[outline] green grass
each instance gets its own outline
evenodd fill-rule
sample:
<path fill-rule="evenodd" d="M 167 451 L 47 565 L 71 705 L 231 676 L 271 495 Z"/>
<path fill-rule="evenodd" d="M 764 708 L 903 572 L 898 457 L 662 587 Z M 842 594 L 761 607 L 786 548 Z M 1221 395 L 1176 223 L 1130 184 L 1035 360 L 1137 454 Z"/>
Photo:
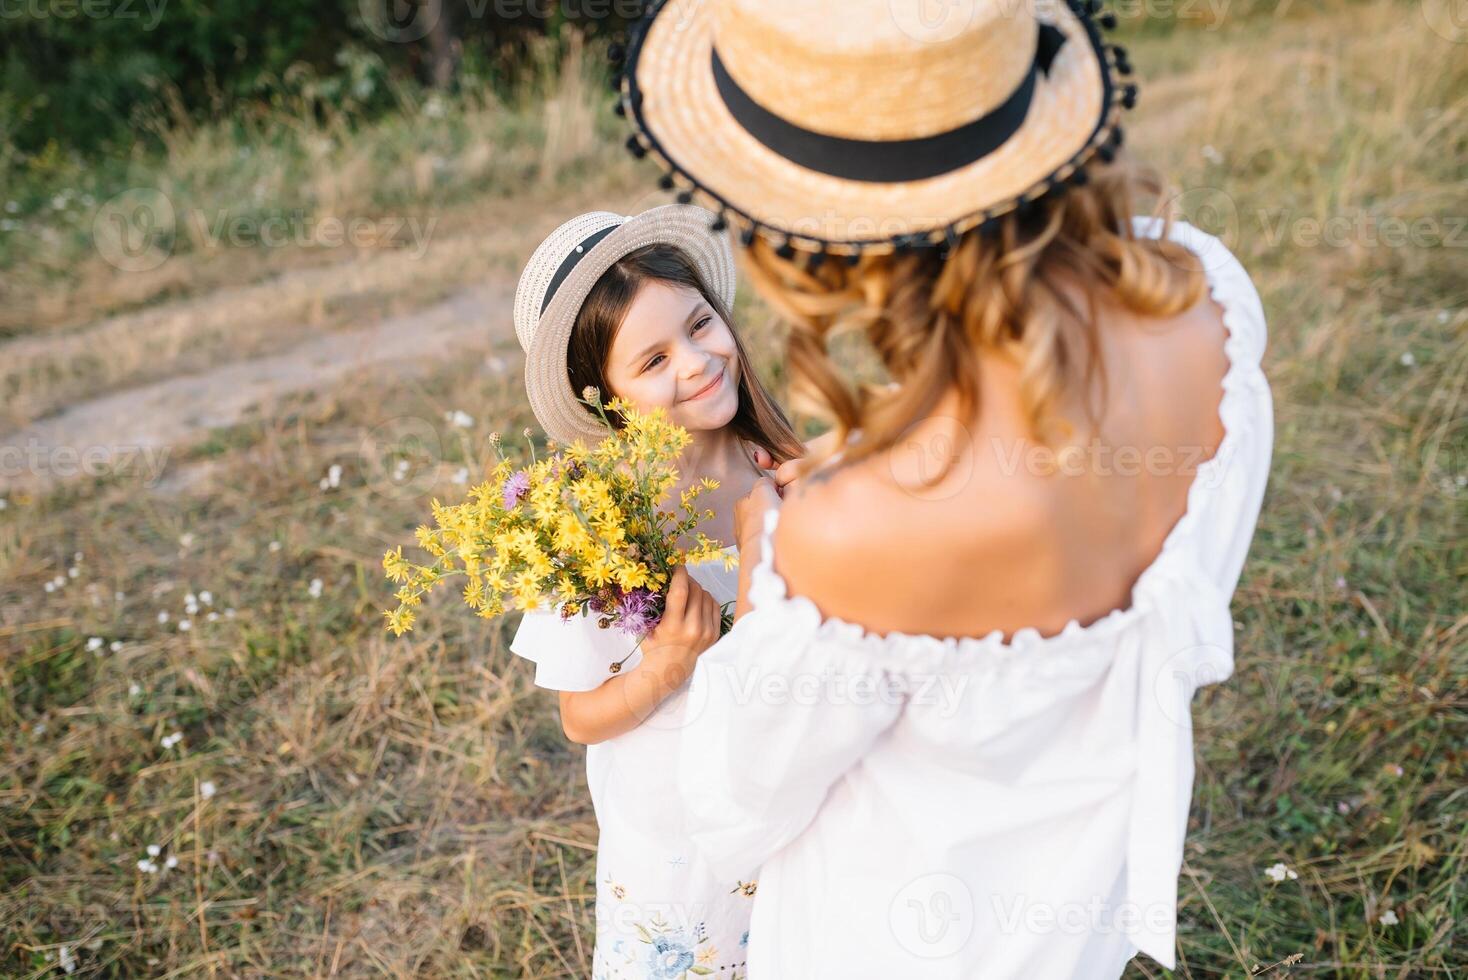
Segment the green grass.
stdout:
<path fill-rule="evenodd" d="M 491 427 L 512 437 L 533 422 L 514 379 L 464 362 L 414 382 L 371 389 L 353 383 L 202 441 L 187 464 L 208 461 L 212 481 L 169 498 L 117 479 L 10 501 L 0 520 L 0 974 L 53 972 L 63 943 L 81 971 L 109 976 L 361 974 L 567 978 L 589 973 L 595 824 L 583 778 L 583 752 L 561 736 L 553 703 L 505 648 L 506 631 L 436 600 L 411 635 L 394 642 L 380 628 L 391 591 L 377 566 L 382 550 L 409 541 L 430 497 L 453 498 L 457 468 L 483 469 Z M 1226 196 L 1238 218 L 1220 229 L 1256 278 L 1269 314 L 1277 424 L 1275 466 L 1261 523 L 1235 604 L 1237 675 L 1197 697 L 1198 773 L 1180 897 L 1180 976 L 1454 977 L 1465 974 L 1465 746 L 1468 734 L 1468 534 L 1464 246 L 1433 242 L 1308 244 L 1302 220 L 1454 218 L 1466 214 L 1468 64 L 1406 5 L 1359 4 L 1226 20 L 1215 30 L 1139 38 L 1134 46 L 1145 89 L 1129 143 L 1187 187 L 1182 210 Z M 151 843 L 179 865 L 154 875 L 136 869 Z M 181 633 L 185 592 L 213 594 Z M 741 319 L 768 340 L 760 307 L 744 297 Z M 758 342 L 765 371 L 781 385 L 776 345 Z M 447 409 L 468 411 L 477 425 L 457 431 L 441 421 Z M 340 488 L 323 493 L 318 482 L 332 463 L 343 466 Z M 1278 860 L 1299 874 L 1276 884 L 1263 871 Z M 43 584 L 75 565 L 77 576 L 49 594 Z M 1294 237 L 1267 234 L 1282 212 Z M 1143 961 L 1128 976 L 1163 975 Z M 365 433 L 388 437 L 364 453 Z"/>

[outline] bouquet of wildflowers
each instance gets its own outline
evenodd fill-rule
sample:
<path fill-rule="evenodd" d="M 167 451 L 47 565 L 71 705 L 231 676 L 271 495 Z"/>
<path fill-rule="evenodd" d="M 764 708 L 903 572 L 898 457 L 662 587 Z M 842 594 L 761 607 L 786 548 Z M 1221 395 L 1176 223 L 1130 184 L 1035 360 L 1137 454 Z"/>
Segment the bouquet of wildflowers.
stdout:
<path fill-rule="evenodd" d="M 583 398 L 607 423 L 610 435 L 592 449 L 578 441 L 544 458 L 535 458 L 521 468 L 502 456 L 487 482 L 471 488 L 467 501 L 451 507 L 431 502 L 435 526 L 416 529 L 416 543 L 434 559 L 431 564 L 417 565 L 404 558 L 401 545 L 382 558 L 387 578 L 398 584 L 396 609 L 384 610 L 388 629 L 398 636 L 411 629 L 423 596 L 445 579 L 463 576 L 463 601 L 481 617 L 494 618 L 512 608 L 526 610 L 557 606 L 565 618 L 589 611 L 603 628 L 615 627 L 639 640 L 659 624 L 670 575 L 677 564 L 720 557 L 721 545 L 695 529 L 713 513 L 696 509 L 697 497 L 719 485 L 708 478 L 681 493 L 679 514 L 663 506 L 679 475 L 674 464 L 691 437 L 660 409 L 644 414 L 620 398 L 606 406 L 626 420 L 621 431 L 611 426 L 596 389 L 588 387 Z M 686 554 L 679 551 L 677 540 L 691 532 L 698 545 Z M 727 570 L 738 561 L 732 553 L 722 556 Z M 724 630 L 732 624 L 726 611 Z"/>

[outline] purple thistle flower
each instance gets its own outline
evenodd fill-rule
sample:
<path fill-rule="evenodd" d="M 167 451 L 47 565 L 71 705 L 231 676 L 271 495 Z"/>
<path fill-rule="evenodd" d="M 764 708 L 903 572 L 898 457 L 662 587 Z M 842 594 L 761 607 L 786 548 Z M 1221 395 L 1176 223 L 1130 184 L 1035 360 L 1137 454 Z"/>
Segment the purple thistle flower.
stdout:
<path fill-rule="evenodd" d="M 661 613 L 656 609 L 658 595 L 644 588 L 638 588 L 622 594 L 614 612 L 615 624 L 624 634 L 640 638 L 655 628 L 661 618 Z"/>
<path fill-rule="evenodd" d="M 518 502 L 528 494 L 530 487 L 528 475 L 523 471 L 517 471 L 506 479 L 502 488 L 503 505 L 505 510 L 512 510 Z"/>

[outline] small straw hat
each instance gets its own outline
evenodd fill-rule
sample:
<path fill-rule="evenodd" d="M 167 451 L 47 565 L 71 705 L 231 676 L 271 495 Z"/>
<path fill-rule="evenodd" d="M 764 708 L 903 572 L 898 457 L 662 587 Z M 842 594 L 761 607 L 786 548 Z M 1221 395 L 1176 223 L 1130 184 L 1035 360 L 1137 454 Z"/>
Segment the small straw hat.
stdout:
<path fill-rule="evenodd" d="M 605 272 L 621 258 L 641 247 L 658 243 L 676 246 L 690 258 L 706 287 L 729 309 L 733 308 L 737 281 L 734 260 L 727 237 L 710 231 L 715 215 L 697 206 L 670 203 L 631 217 L 609 212 L 591 212 L 569 220 L 552 232 L 538 247 L 522 273 L 515 296 L 514 320 L 517 337 L 526 354 L 525 380 L 529 403 L 539 423 L 551 438 L 566 444 L 578 439 L 594 445 L 608 434 L 606 427 L 572 389 L 567 370 L 567 352 L 572 330 L 587 295 Z M 601 393 L 604 403 L 611 393 Z"/>
<path fill-rule="evenodd" d="M 686 203 L 698 196 L 719 212 L 714 230 L 737 224 L 743 245 L 762 235 L 787 259 L 798 251 L 845 256 L 954 245 L 962 233 L 1066 185 L 1085 181 L 1084 166 L 1094 155 L 1109 161 L 1121 141 L 1120 110 L 1136 104 L 1136 86 L 1115 80 L 1132 72 L 1123 48 L 1102 42 L 1101 29 L 1115 27 L 1115 16 L 1100 12 L 1100 0 L 945 0 L 934 7 L 930 0 L 652 0 L 625 48 L 613 46 L 612 63 L 621 64 L 618 111 L 635 126 L 627 147 L 634 156 L 654 155 L 667 169 L 660 184 Z"/>

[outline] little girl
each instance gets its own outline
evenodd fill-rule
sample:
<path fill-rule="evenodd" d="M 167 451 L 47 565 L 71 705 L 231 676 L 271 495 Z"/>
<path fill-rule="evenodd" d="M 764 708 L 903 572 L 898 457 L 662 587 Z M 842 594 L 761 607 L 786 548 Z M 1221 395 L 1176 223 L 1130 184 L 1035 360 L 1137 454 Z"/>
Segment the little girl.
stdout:
<path fill-rule="evenodd" d="M 715 216 L 697 206 L 669 205 L 629 218 L 603 211 L 582 215 L 557 228 L 537 249 L 520 279 L 515 306 L 516 333 L 527 354 L 526 385 L 531 407 L 550 438 L 593 445 L 607 433 L 578 396 L 589 387 L 597 388 L 603 403 L 618 395 L 645 411 L 661 407 L 693 436 L 680 461 L 677 493 L 707 477 L 720 485 L 699 499 L 716 517 L 699 528 L 717 540 L 733 542 L 733 506 L 762 474 L 755 460 L 782 463 L 803 452 L 783 412 L 762 386 L 730 321 L 736 280 L 730 246 L 709 228 Z M 535 684 L 558 692 L 566 737 L 587 745 L 587 780 L 599 826 L 594 980 L 712 976 L 742 978 L 756 868 L 729 880 L 714 875 L 687 842 L 675 782 L 683 721 L 688 679 L 697 656 L 718 638 L 719 605 L 737 597 L 738 572 L 710 560 L 675 570 L 663 620 L 641 643 L 583 614 L 564 619 L 557 611 L 527 611 L 510 648 L 535 664 Z"/>

